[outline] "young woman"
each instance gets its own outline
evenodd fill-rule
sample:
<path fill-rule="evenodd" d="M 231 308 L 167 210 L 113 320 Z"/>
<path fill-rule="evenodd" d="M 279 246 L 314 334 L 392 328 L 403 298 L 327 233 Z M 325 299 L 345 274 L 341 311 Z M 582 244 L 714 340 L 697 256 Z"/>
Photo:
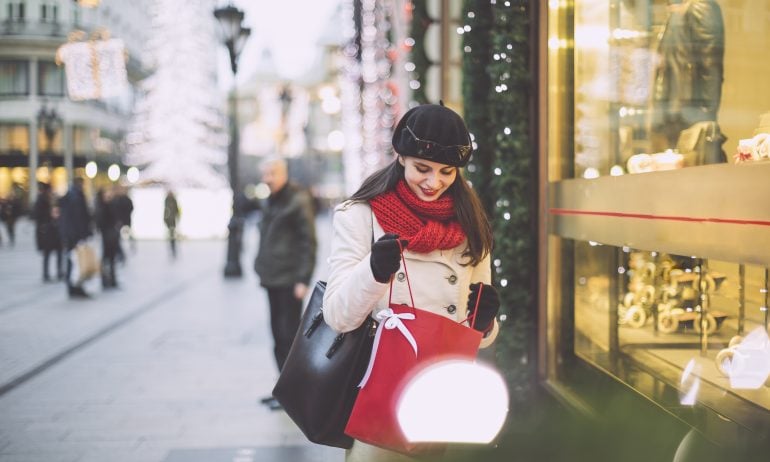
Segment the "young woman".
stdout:
<path fill-rule="evenodd" d="M 360 189 L 334 211 L 329 275 L 323 304 L 325 321 L 337 331 L 348 332 L 361 325 L 365 319 L 388 307 L 389 287 L 393 285 L 392 302 L 411 304 L 406 271 L 401 266 L 400 247 L 404 247 L 404 256 L 416 306 L 459 322 L 466 320 L 475 307 L 480 285 L 484 285 L 474 327 L 484 333 L 482 348 L 492 343 L 499 330 L 495 318 L 499 308 L 499 296 L 491 284 L 490 254 L 492 243 L 491 228 L 478 198 L 463 178 L 460 168 L 467 165 L 471 152 L 470 136 L 461 116 L 442 105 L 421 105 L 408 111 L 399 122 L 393 135 L 393 146 L 398 156 L 392 163 L 366 179 Z M 403 456 L 356 441 L 346 457 L 346 461 L 412 460 Z"/>

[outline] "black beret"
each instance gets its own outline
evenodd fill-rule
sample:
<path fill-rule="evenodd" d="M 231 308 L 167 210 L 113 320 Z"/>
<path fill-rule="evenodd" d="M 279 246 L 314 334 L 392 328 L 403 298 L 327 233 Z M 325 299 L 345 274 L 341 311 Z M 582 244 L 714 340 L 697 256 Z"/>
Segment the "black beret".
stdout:
<path fill-rule="evenodd" d="M 398 154 L 426 159 L 443 164 L 459 167 L 464 167 L 468 163 L 472 149 L 469 132 L 462 118 L 456 113 L 443 105 L 429 104 L 424 104 L 408 110 L 398 123 L 394 131 L 392 142 L 393 147 Z"/>

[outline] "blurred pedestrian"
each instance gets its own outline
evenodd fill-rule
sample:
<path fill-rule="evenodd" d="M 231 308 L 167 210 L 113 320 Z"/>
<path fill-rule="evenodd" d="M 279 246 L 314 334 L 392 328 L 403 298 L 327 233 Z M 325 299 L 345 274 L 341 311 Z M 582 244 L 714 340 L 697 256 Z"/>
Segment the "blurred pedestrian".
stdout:
<path fill-rule="evenodd" d="M 135 240 L 132 233 L 132 213 L 134 208 L 132 200 L 123 186 L 116 186 L 114 193 L 113 202 L 119 224 L 119 228 L 121 232 L 119 236 L 117 254 L 117 261 L 125 262 L 125 253 L 121 243 L 122 233 L 124 229 L 128 237 L 129 243 L 132 253 L 135 252 Z"/>
<path fill-rule="evenodd" d="M 171 256 L 175 258 L 177 254 L 177 250 L 176 245 L 177 235 L 176 231 L 177 223 L 181 213 L 175 194 L 172 190 L 168 190 L 164 202 L 164 221 L 166 228 L 167 226 Z"/>
<path fill-rule="evenodd" d="M 299 325 L 303 300 L 308 291 L 309 283 L 314 269 L 316 257 L 316 238 L 311 199 L 306 191 L 288 180 L 288 168 L 284 159 L 273 158 L 263 161 L 261 168 L 262 180 L 269 187 L 270 193 L 266 206 L 262 207 L 262 217 L 259 227 L 260 234 L 258 251 L 255 263 L 255 270 L 259 277 L 261 286 L 265 288 L 269 299 L 271 327 L 274 343 L 274 355 L 278 370 L 282 369 Z M 272 409 L 280 409 L 280 404 L 269 395 L 261 401 Z"/>
<path fill-rule="evenodd" d="M 82 286 L 83 281 L 81 276 L 77 280 L 73 280 L 73 251 L 77 245 L 92 235 L 92 220 L 91 213 L 88 207 L 83 189 L 83 178 L 76 177 L 67 193 L 59 200 L 60 210 L 59 227 L 63 248 L 66 253 L 66 270 L 65 279 L 69 296 L 73 298 L 88 298 L 89 296 Z"/>
<path fill-rule="evenodd" d="M 9 195 L 0 206 L 0 218 L 5 224 L 11 247 L 15 245 L 15 225 L 17 220 L 23 213 L 23 198 L 19 188 L 14 185 Z"/>
<path fill-rule="evenodd" d="M 41 183 L 39 189 L 39 194 L 35 202 L 33 218 L 35 222 L 35 232 L 37 249 L 43 253 L 43 280 L 47 282 L 51 280 L 49 269 L 49 262 L 50 256 L 53 252 L 55 256 L 56 279 L 60 280 L 64 278 L 62 263 L 62 244 L 59 232 L 59 208 L 57 201 L 49 184 L 45 183 Z"/>
<path fill-rule="evenodd" d="M 406 112 L 395 128 L 392 142 L 397 158 L 390 164 L 368 177 L 354 195 L 334 210 L 329 273 L 323 304 L 325 321 L 337 332 L 347 332 L 358 328 L 369 316 L 386 315 L 391 303 L 412 305 L 412 291 L 419 308 L 467 325 L 483 333 L 482 347 L 488 346 L 495 338 L 499 329 L 495 319 L 500 305 L 498 293 L 492 285 L 490 257 L 493 241 L 492 231 L 479 199 L 462 176 L 461 168 L 467 165 L 472 150 L 470 136 L 461 116 L 442 105 L 420 105 Z M 346 455 L 346 461 L 388 461 L 415 460 L 356 440 Z M 458 396 L 468 392 L 453 382 L 441 385 L 455 388 Z M 408 272 L 401 266 L 402 258 L 408 263 Z"/>
<path fill-rule="evenodd" d="M 100 233 L 102 240 L 101 277 L 102 287 L 106 289 L 114 288 L 118 287 L 116 276 L 116 260 L 118 253 L 120 234 L 120 221 L 118 217 L 118 211 L 114 199 L 112 189 L 104 188 L 97 191 L 95 211 L 95 220 Z"/>

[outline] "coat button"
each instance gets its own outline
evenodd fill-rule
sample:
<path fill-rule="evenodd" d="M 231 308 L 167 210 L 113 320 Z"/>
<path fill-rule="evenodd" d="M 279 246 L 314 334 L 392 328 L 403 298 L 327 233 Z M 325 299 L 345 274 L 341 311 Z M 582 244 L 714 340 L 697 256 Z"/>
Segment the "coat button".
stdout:
<path fill-rule="evenodd" d="M 403 272 L 399 272 L 397 275 L 397 280 L 401 282 L 403 282 L 405 279 L 405 274 Z"/>
<path fill-rule="evenodd" d="M 457 280 L 457 276 L 456 275 L 452 275 L 447 278 L 449 283 L 453 285 L 456 284 Z"/>
<path fill-rule="evenodd" d="M 453 314 L 456 312 L 456 306 L 454 305 L 450 305 L 446 307 L 448 313 Z"/>

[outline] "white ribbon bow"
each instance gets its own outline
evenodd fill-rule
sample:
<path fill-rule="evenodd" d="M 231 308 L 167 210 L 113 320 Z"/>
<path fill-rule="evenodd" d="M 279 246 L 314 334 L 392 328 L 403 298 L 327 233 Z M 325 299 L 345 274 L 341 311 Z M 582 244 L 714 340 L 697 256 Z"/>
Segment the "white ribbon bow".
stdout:
<path fill-rule="evenodd" d="M 415 320 L 415 313 L 395 313 L 390 307 L 377 313 L 375 317 L 379 322 L 374 341 L 370 360 L 365 374 L 361 382 L 357 387 L 363 388 L 367 383 L 373 368 L 377 353 L 383 328 L 391 330 L 397 328 L 411 345 L 416 357 L 418 352 L 418 349 L 416 341 L 411 333 L 407 328 L 402 320 Z"/>

